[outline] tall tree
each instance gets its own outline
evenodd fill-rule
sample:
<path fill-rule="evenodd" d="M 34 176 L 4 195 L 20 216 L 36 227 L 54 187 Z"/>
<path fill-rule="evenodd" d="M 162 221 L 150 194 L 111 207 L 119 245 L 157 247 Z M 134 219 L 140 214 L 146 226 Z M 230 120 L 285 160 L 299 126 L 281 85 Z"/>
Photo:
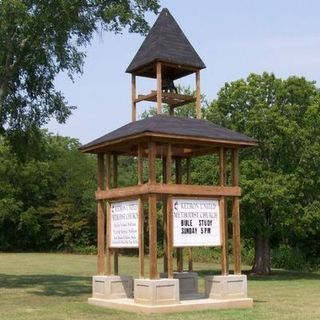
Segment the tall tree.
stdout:
<path fill-rule="evenodd" d="M 90 42 L 95 31 L 100 30 L 115 32 L 120 32 L 127 27 L 130 32 L 145 33 L 148 29 L 148 25 L 145 19 L 145 12 L 150 11 L 156 13 L 159 7 L 158 0 L 76 0 L 72 1 L 58 0 L 0 0 L 0 134 L 6 134 L 16 140 L 22 137 L 26 142 L 26 136 L 20 133 L 34 132 L 51 118 L 55 118 L 59 123 L 64 123 L 74 107 L 69 106 L 62 93 L 56 90 L 54 86 L 55 76 L 60 72 L 65 71 L 72 79 L 74 74 L 81 73 L 85 54 L 83 50 Z"/>
<path fill-rule="evenodd" d="M 96 239 L 95 216 L 95 202 L 93 196 L 96 183 L 96 159 L 92 155 L 82 154 L 78 150 L 80 143 L 75 139 L 58 136 L 52 136 L 41 130 L 41 139 L 39 143 L 40 152 L 36 159 L 32 159 L 22 162 L 11 152 L 5 139 L 0 139 L 0 250 L 52 250 L 56 249 L 75 250 L 79 247 L 93 245 Z"/>
<path fill-rule="evenodd" d="M 253 267 L 253 272 L 263 274 L 270 272 L 270 240 L 280 240 L 285 242 L 297 240 L 298 231 L 303 228 L 306 238 L 313 232 L 313 239 L 315 233 L 320 234 L 315 225 L 320 223 L 320 212 L 319 208 L 320 192 L 320 157 L 320 137 L 319 133 L 320 123 L 320 94 L 314 83 L 298 77 L 291 77 L 286 80 L 276 78 L 273 74 L 263 73 L 262 75 L 252 74 L 246 79 L 228 83 L 218 92 L 218 97 L 210 106 L 207 111 L 206 117 L 214 122 L 256 138 L 259 142 L 259 147 L 243 150 L 241 160 L 241 184 L 244 190 L 244 194 L 241 204 L 242 225 L 246 236 L 254 238 L 255 244 L 255 255 Z"/>

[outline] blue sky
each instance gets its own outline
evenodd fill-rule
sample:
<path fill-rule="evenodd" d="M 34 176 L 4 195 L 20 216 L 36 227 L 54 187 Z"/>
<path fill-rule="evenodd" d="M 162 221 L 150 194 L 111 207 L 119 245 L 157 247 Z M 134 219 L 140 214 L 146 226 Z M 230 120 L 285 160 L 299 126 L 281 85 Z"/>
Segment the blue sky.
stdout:
<path fill-rule="evenodd" d="M 320 87 L 320 0 L 299 1 L 295 0 L 264 0 L 259 1 L 239 0 L 228 1 L 206 0 L 191 1 L 181 0 L 160 0 L 161 6 L 168 8 L 200 56 L 207 66 L 201 73 L 201 90 L 210 102 L 225 83 L 246 77 L 251 73 L 273 72 L 276 76 L 285 78 L 291 75 L 303 76 L 310 80 L 315 80 Z M 47 126 L 50 132 L 77 138 L 84 144 L 131 121 L 131 100 L 130 75 L 126 74 L 125 70 L 143 41 L 143 36 L 124 32 L 121 36 L 108 33 L 97 34 L 88 48 L 83 75 L 76 78 L 73 84 L 66 75 L 60 75 L 56 80 L 56 87 L 63 92 L 70 104 L 77 106 L 72 115 L 63 126 L 51 121 Z M 146 93 L 155 88 L 155 81 L 137 78 L 137 93 Z M 194 87 L 194 76 L 189 76 L 176 84 Z M 138 105 L 138 114 L 142 113 L 151 103 Z M 154 23 L 156 16 L 148 14 L 147 18 L 150 24 Z"/>

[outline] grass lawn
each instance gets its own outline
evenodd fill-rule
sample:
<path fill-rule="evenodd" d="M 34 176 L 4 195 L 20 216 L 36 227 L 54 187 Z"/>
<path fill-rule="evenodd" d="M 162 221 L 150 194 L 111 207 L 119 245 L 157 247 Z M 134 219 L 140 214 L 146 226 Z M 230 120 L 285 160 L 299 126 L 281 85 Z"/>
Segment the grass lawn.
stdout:
<path fill-rule="evenodd" d="M 76 320 L 87 319 L 106 319 L 110 320 L 127 319 L 163 319 L 164 315 L 151 315 L 133 314 L 89 305 L 86 300 L 91 294 L 91 276 L 95 274 L 96 266 L 96 256 L 60 254 L 14 254 L 0 253 L 0 319 L 6 320 L 17 319 L 25 320 L 50 319 L 72 319 Z M 231 310 L 213 310 L 165 315 L 165 320 L 182 319 L 209 319 L 260 320 L 264 319 L 279 320 L 293 319 L 298 320 L 320 320 L 320 273 L 302 273 L 277 270 L 269 277 L 255 277 L 249 276 L 249 296 L 255 300 L 253 309 Z M 138 262 L 136 258 L 120 257 L 120 273 L 137 276 L 137 270 Z M 201 277 L 200 288 L 203 288 L 203 277 L 213 267 L 208 264 L 194 263 Z M 216 271 L 219 266 L 213 266 Z"/>

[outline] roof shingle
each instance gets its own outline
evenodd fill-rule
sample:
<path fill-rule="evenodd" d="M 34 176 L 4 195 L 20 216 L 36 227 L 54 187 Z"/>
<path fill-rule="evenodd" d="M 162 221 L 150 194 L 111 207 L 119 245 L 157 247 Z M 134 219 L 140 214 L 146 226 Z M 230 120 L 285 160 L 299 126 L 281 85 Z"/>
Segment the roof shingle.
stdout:
<path fill-rule="evenodd" d="M 176 117 L 164 115 L 157 115 L 152 117 L 129 123 L 89 143 L 82 146 L 79 150 L 87 150 L 119 139 L 128 137 L 143 133 L 153 133 L 186 137 L 195 138 L 202 138 L 216 140 L 235 142 L 240 142 L 244 145 L 254 145 L 257 141 L 245 135 L 225 128 L 206 120 Z"/>
<path fill-rule="evenodd" d="M 126 72 L 131 73 L 135 72 L 136 70 L 156 61 L 164 62 L 201 69 L 205 68 L 205 65 L 193 47 L 188 40 L 168 9 L 164 8 L 139 49 L 126 71 Z"/>

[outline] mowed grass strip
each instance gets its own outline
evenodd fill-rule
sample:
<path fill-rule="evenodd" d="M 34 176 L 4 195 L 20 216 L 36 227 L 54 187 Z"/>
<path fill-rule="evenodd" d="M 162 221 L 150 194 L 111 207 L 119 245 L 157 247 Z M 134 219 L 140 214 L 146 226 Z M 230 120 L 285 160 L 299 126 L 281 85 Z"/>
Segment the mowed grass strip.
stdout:
<path fill-rule="evenodd" d="M 96 256 L 61 254 L 15 253 L 0 253 L 0 319 L 9 320 L 29 320 L 46 319 L 63 320 L 102 319 L 114 320 L 125 319 L 163 319 L 164 315 L 151 315 L 135 314 L 92 306 L 87 303 L 87 299 L 91 294 L 91 278 L 96 272 Z M 320 273 L 304 273 L 275 270 L 272 275 L 267 277 L 249 276 L 249 296 L 255 300 L 253 309 L 225 310 L 210 310 L 187 313 L 169 314 L 165 316 L 167 320 L 181 319 L 242 320 L 281 320 L 291 319 L 298 320 L 320 320 Z M 138 259 L 134 257 L 119 257 L 120 273 L 132 275 L 137 278 L 138 270 Z M 219 270 L 219 266 L 207 263 L 195 263 L 195 269 L 200 273 L 200 290 L 203 290 L 203 280 L 205 275 Z M 161 263 L 159 259 L 159 270 L 161 270 Z"/>

